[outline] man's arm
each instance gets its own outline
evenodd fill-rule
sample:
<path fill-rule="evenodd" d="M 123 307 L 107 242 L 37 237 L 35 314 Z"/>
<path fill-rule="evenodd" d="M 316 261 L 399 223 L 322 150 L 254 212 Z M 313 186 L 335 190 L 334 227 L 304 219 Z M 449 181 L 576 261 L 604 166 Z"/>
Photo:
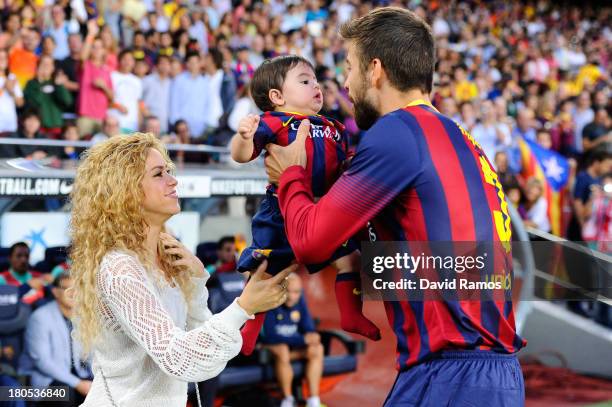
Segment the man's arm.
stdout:
<path fill-rule="evenodd" d="M 34 364 L 39 371 L 55 380 L 65 383 L 73 388 L 80 382 L 80 378 L 74 375 L 68 370 L 63 369 L 58 362 L 50 358 L 54 353 L 51 347 L 50 336 L 52 335 L 50 327 L 43 317 L 47 316 L 36 312 L 31 318 L 28 324 L 25 335 L 25 342 L 27 351 Z M 56 329 L 61 329 L 61 327 L 56 327 Z"/>
<path fill-rule="evenodd" d="M 298 261 L 305 264 L 313 264 L 322 262 L 330 258 L 333 252 L 352 236 L 407 187 L 411 184 L 421 171 L 421 153 L 413 135 L 408 127 L 397 118 L 387 116 L 379 121 L 369 130 L 360 143 L 358 150 L 348 169 L 318 203 L 314 204 L 312 193 L 307 184 L 307 173 L 302 166 L 293 166 L 284 171 L 280 179 L 278 194 L 281 211 L 285 220 L 285 229 L 289 241 Z M 275 149 L 274 155 L 278 155 L 279 149 Z"/>

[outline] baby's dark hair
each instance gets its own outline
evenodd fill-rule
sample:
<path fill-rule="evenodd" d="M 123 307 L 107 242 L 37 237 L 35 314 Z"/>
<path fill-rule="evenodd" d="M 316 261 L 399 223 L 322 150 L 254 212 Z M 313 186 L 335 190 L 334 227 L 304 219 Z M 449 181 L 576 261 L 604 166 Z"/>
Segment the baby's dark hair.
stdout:
<path fill-rule="evenodd" d="M 276 89 L 280 90 L 286 78 L 287 73 L 296 66 L 302 63 L 310 67 L 314 70 L 314 66 L 305 58 L 295 55 L 288 55 L 286 56 L 280 56 L 265 60 L 256 70 L 250 83 L 252 96 L 253 99 L 258 108 L 263 111 L 273 111 L 275 107 L 269 98 L 269 90 Z"/>

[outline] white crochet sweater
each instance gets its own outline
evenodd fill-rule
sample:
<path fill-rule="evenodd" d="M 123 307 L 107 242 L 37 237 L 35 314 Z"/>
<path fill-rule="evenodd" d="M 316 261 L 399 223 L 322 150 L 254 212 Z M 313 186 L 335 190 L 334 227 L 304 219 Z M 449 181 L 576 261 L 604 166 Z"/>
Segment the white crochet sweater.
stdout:
<path fill-rule="evenodd" d="M 180 289 L 169 285 L 163 278 L 147 271 L 135 256 L 115 251 L 104 256 L 97 278 L 97 285 L 101 296 L 103 329 L 93 351 L 93 364 L 94 380 L 90 391 L 82 407 L 114 406 L 107 394 L 102 372 L 116 407 L 185 407 L 187 398 L 187 382 L 192 381 L 202 381 L 217 376 L 224 368 L 228 360 L 237 355 L 241 348 L 242 341 L 239 329 L 251 317 L 235 302 L 218 314 L 212 315 L 207 306 L 208 293 L 205 284 L 209 276 L 194 279 L 195 289 L 193 299 L 188 307 Z"/>

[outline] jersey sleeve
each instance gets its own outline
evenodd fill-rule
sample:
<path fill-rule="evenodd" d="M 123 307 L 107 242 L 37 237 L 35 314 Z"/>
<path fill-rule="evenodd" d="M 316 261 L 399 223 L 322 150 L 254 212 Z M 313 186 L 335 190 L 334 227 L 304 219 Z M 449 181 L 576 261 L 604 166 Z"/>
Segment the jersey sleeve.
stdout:
<path fill-rule="evenodd" d="M 300 166 L 293 166 L 286 170 L 281 177 L 279 187 L 279 202 L 285 222 L 286 234 L 298 261 L 305 264 L 314 264 L 322 262 L 331 257 L 333 251 L 362 228 L 407 187 L 413 184 L 422 171 L 422 153 L 413 132 L 396 116 L 390 115 L 379 120 L 366 134 L 361 141 L 357 151 L 348 168 L 327 193 L 314 205 L 312 193 L 307 186 L 307 172 Z"/>
<path fill-rule="evenodd" d="M 260 116 L 259 124 L 253 139 L 254 147 L 253 154 L 251 160 L 257 158 L 268 143 L 276 143 L 276 135 L 269 124 L 267 122 L 265 116 Z"/>

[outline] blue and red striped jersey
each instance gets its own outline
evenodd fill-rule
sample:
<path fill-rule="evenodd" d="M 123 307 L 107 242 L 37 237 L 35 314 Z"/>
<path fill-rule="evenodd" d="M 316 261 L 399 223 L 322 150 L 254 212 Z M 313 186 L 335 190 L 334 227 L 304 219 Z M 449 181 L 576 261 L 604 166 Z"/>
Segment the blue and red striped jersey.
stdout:
<path fill-rule="evenodd" d="M 453 121 L 426 104 L 418 104 L 394 111 L 380 118 L 363 137 L 349 167 L 321 200 L 316 205 L 304 183 L 305 173 L 302 167 L 294 166 L 283 172 L 279 186 L 279 201 L 285 221 L 288 239 L 299 262 L 307 264 L 323 261 L 341 244 L 369 224 L 370 236 L 380 241 L 506 242 L 510 240 L 510 223 L 505 198 L 496 174 L 478 143 Z M 488 349 L 505 353 L 514 353 L 526 344 L 516 333 L 512 302 L 503 301 L 385 301 L 388 320 L 397 337 L 397 368 L 402 369 L 422 361 L 439 351 L 453 349 Z M 504 261 L 510 260 L 510 253 L 503 250 Z"/>
<path fill-rule="evenodd" d="M 308 182 L 315 197 L 323 196 L 340 175 L 341 167 L 347 156 L 348 144 L 347 134 L 343 125 L 335 120 L 326 118 L 322 116 L 310 116 L 284 112 L 269 111 L 261 114 L 259 125 L 254 137 L 254 150 L 252 159 L 256 158 L 268 143 L 286 146 L 295 140 L 298 127 L 302 120 L 307 119 L 311 122 L 310 136 L 306 141 L 306 148 L 308 159 L 307 171 L 309 175 Z M 269 186 L 274 190 L 275 186 Z"/>

